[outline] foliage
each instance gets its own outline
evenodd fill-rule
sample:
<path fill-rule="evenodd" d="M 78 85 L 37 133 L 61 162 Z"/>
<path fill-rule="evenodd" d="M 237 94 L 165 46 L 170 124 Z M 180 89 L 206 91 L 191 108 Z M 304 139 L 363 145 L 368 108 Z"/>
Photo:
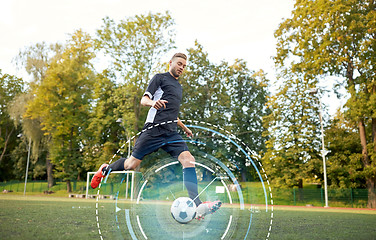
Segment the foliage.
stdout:
<path fill-rule="evenodd" d="M 20 145 L 28 145 L 27 141 L 32 141 L 31 158 L 31 168 L 33 168 L 33 164 L 39 163 L 35 168 L 43 169 L 42 163 L 45 163 L 48 182 L 49 182 L 49 187 L 52 187 L 54 183 L 53 172 L 53 167 L 48 155 L 48 144 L 50 141 L 50 136 L 44 135 L 41 124 L 41 120 L 38 118 L 31 119 L 25 115 L 27 103 L 32 100 L 35 96 L 31 94 L 45 79 L 47 70 L 53 61 L 56 61 L 61 58 L 63 48 L 63 44 L 48 44 L 43 42 L 23 48 L 15 58 L 15 62 L 18 67 L 24 67 L 27 73 L 32 76 L 29 89 L 26 93 L 19 96 L 13 101 L 10 110 L 13 119 L 16 125 L 22 126 L 22 130 L 24 137 L 22 138 L 23 142 Z M 26 156 L 18 156 L 17 152 L 13 152 L 13 159 L 18 159 L 21 163 Z M 19 146 L 19 149 L 25 149 L 21 146 Z M 21 170 L 16 168 L 15 171 Z M 17 164 L 18 167 L 21 164 Z"/>
<path fill-rule="evenodd" d="M 12 171 L 8 171 L 7 169 L 11 169 L 13 162 L 11 158 L 11 153 L 13 149 L 17 146 L 17 135 L 19 134 L 19 130 L 15 126 L 9 114 L 8 109 L 10 104 L 17 95 L 23 93 L 25 84 L 23 80 L 14 76 L 7 74 L 3 74 L 0 69 L 0 169 L 2 173 L 0 177 L 0 180 L 5 180 L 10 177 L 12 177 Z"/>
<path fill-rule="evenodd" d="M 127 134 L 136 133 L 142 128 L 147 109 L 142 107 L 140 103 L 141 98 L 153 73 L 160 69 L 160 59 L 174 47 L 174 39 L 175 35 L 173 27 L 175 23 L 167 11 L 165 14 L 157 13 L 158 14 L 138 15 L 122 20 L 118 23 L 108 17 L 103 19 L 103 24 L 97 32 L 97 37 L 96 42 L 97 48 L 104 52 L 105 55 L 109 57 L 111 62 L 110 69 L 117 72 L 118 82 L 122 82 L 113 93 L 113 99 L 118 106 L 116 110 L 124 120 L 124 125 L 127 131 Z"/>
<path fill-rule="evenodd" d="M 54 60 L 47 70 L 45 79 L 40 84 L 33 92 L 35 98 L 30 101 L 27 106 L 27 116 L 33 119 L 40 119 L 46 135 L 52 137 L 49 146 L 50 159 L 55 166 L 55 174 L 65 180 L 70 180 L 79 175 L 81 171 L 82 157 L 80 151 L 87 126 L 87 120 L 91 109 L 92 89 L 95 78 L 90 61 L 94 57 L 93 48 L 93 44 L 90 36 L 78 29 L 72 36 L 63 52 L 61 59 Z"/>
<path fill-rule="evenodd" d="M 226 88 L 230 96 L 231 107 L 230 112 L 231 116 L 229 124 L 231 125 L 231 132 L 235 133 L 237 137 L 243 141 L 249 148 L 257 153 L 265 149 L 265 142 L 266 138 L 261 135 L 264 130 L 262 123 L 262 118 L 269 113 L 268 109 L 266 107 L 266 102 L 267 102 L 269 82 L 263 70 L 259 70 L 258 72 L 253 72 L 248 69 L 245 61 L 237 59 L 234 64 L 228 67 L 229 75 L 226 85 Z"/>
<path fill-rule="evenodd" d="M 29 153 L 29 144 L 32 144 L 31 152 L 30 157 L 30 164 L 29 169 L 35 172 L 33 174 L 34 180 L 38 177 L 44 177 L 46 174 L 46 163 L 47 143 L 48 137 L 43 137 L 44 133 L 41 129 L 41 127 L 39 119 L 32 119 L 24 117 L 26 110 L 27 102 L 33 98 L 31 94 L 26 92 L 18 95 L 13 100 L 8 107 L 8 111 L 14 123 L 17 127 L 20 126 L 22 127 L 22 133 L 20 138 L 21 142 L 19 144 L 12 152 L 11 156 L 15 163 L 15 166 L 13 170 L 16 177 L 24 177 L 26 166 L 26 160 Z"/>
<path fill-rule="evenodd" d="M 338 111 L 336 116 L 326 130 L 326 140 L 328 143 L 328 148 L 329 152 L 327 162 L 327 168 L 328 178 L 331 188 L 356 188 L 365 187 L 364 175 L 363 172 L 364 168 L 361 163 L 361 146 L 359 143 L 358 137 L 359 133 L 344 117 L 343 113 Z"/>
<path fill-rule="evenodd" d="M 359 129 L 359 135 L 362 148 L 362 162 L 369 192 L 369 207 L 376 207 L 376 193 L 375 189 L 376 181 L 376 166 L 374 153 L 376 148 L 376 117 L 375 113 L 376 105 L 375 64 L 376 66 L 376 31 L 375 10 L 376 4 L 374 0 L 330 0 L 316 0 L 312 1 L 298 0 L 292 13 L 292 17 L 283 21 L 275 33 L 278 42 L 275 60 L 277 65 L 284 70 L 302 74 L 307 78 L 322 77 L 329 75 L 341 76 L 344 80 L 338 85 L 345 86 L 351 96 L 347 103 L 346 115 Z M 371 136 L 366 133 L 367 124 L 371 124 Z M 373 121 L 366 121 L 370 117 Z"/>
<path fill-rule="evenodd" d="M 319 129 L 320 125 L 318 113 L 318 103 L 315 96 L 309 95 L 310 89 L 314 85 L 314 81 L 308 79 L 306 80 L 290 75 L 291 79 L 285 81 L 276 94 L 269 99 L 268 104 L 268 108 L 271 113 L 264 118 L 264 126 L 266 130 L 263 134 L 270 137 L 266 142 L 267 149 L 263 157 L 263 162 L 266 169 L 271 178 L 271 183 L 276 186 L 281 187 L 288 187 L 297 186 L 302 187 L 303 179 L 307 180 L 313 179 L 315 175 L 320 175 L 319 172 L 322 166 L 319 160 Z"/>
<path fill-rule="evenodd" d="M 83 167 L 86 169 L 93 169 L 93 167 L 97 168 L 104 162 L 108 162 L 120 146 L 121 140 L 127 140 L 123 137 L 127 134 L 123 129 L 121 125 L 117 120 L 121 117 L 121 113 L 117 112 L 118 105 L 114 98 L 120 97 L 113 93 L 118 90 L 113 74 L 105 70 L 102 74 L 98 74 L 94 86 L 93 98 L 95 102 L 95 105 L 91 112 L 88 121 L 89 125 L 87 130 L 88 134 L 84 144 L 84 160 Z"/>
<path fill-rule="evenodd" d="M 269 136 L 263 136 L 262 134 L 265 130 L 262 124 L 262 118 L 270 112 L 266 107 L 267 98 L 269 93 L 267 89 L 269 81 L 263 71 L 253 72 L 248 69 L 245 61 L 237 59 L 234 63 L 228 67 L 228 78 L 226 84 L 226 88 L 230 97 L 231 108 L 228 114 L 231 116 L 228 124 L 230 127 L 230 132 L 235 135 L 240 142 L 244 143 L 247 147 L 245 150 L 249 156 L 253 158 L 253 163 L 260 159 L 261 161 L 259 153 L 265 149 L 265 143 Z M 240 168 L 242 182 L 251 179 L 259 179 L 255 171 L 255 166 L 251 165 L 250 159 L 235 154 L 227 157 L 238 164 Z M 230 152 L 234 153 L 239 150 L 232 144 Z"/>
<path fill-rule="evenodd" d="M 225 86 L 227 65 L 225 62 L 218 65 L 211 63 L 208 58 L 208 54 L 203 50 L 203 46 L 196 41 L 195 44 L 195 48 L 188 49 L 188 62 L 185 73 L 180 78 L 184 93 L 181 108 L 181 119 L 197 119 L 201 121 L 220 125 L 224 125 L 228 123 L 229 119 L 230 98 Z"/>
<path fill-rule="evenodd" d="M 14 59 L 15 63 L 19 68 L 23 67 L 26 71 L 26 72 L 32 76 L 32 84 L 37 84 L 41 82 L 45 78 L 47 70 L 52 59 L 56 59 L 60 58 L 63 50 L 63 45 L 58 43 L 52 44 L 48 44 L 45 42 L 41 42 L 30 46 L 24 48 L 24 49 L 20 50 L 18 55 Z"/>

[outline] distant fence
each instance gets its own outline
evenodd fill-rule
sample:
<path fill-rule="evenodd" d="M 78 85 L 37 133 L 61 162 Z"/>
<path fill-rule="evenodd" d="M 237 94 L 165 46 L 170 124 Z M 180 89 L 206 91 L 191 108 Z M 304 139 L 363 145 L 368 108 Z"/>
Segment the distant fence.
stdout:
<path fill-rule="evenodd" d="M 28 181 L 27 183 L 26 192 L 34 192 L 38 193 L 38 192 L 42 193 L 45 191 L 51 191 L 55 192 L 57 191 L 66 190 L 67 186 L 66 182 L 58 181 L 55 184 L 52 188 L 48 188 L 48 183 L 45 181 Z M 0 190 L 2 191 L 6 190 L 16 192 L 23 192 L 24 190 L 25 182 L 23 181 L 10 181 L 6 182 L 0 182 Z M 86 182 L 82 181 L 72 181 L 71 184 L 73 193 L 74 192 L 81 192 L 85 191 L 86 187 Z"/>
<path fill-rule="evenodd" d="M 273 205 L 283 205 L 306 206 L 325 206 L 325 196 L 324 189 L 320 188 L 314 189 L 303 189 L 294 188 L 290 189 L 276 189 L 272 190 Z M 328 189 L 328 205 L 334 207 L 351 207 L 366 208 L 368 200 L 368 189 L 353 189 Z M 254 190 L 251 188 L 243 188 L 244 201 L 250 203 L 258 201 L 257 199 L 247 192 Z"/>
<path fill-rule="evenodd" d="M 299 189 L 295 188 L 291 189 L 274 189 L 272 191 L 273 203 L 274 205 L 317 206 L 325 206 L 324 190 L 322 188 L 312 189 Z M 334 207 L 355 207 L 366 208 L 368 199 L 368 189 L 328 189 L 328 198 L 329 206 Z M 52 188 L 48 188 L 48 185 L 46 181 L 28 181 L 26 192 L 38 192 L 42 193 L 46 191 L 54 191 L 54 192 L 66 190 L 66 182 L 57 182 Z M 265 203 L 264 192 L 257 187 L 243 187 L 242 190 L 244 201 L 244 203 L 251 204 L 261 204 Z M 0 190 L 3 191 L 24 192 L 24 181 L 10 181 L 8 182 L 0 182 Z M 86 181 L 71 181 L 73 193 L 85 193 L 86 189 Z M 112 183 L 108 185 L 104 185 L 101 190 L 106 194 L 114 194 L 113 191 L 114 187 Z M 268 200 L 270 203 L 270 194 L 268 193 Z M 90 188 L 90 192 L 94 190 Z"/>

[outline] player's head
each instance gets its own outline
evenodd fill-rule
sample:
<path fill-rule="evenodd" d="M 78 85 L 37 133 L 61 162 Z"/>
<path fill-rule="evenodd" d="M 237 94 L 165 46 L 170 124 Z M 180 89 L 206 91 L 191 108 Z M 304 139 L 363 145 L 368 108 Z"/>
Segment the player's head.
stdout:
<path fill-rule="evenodd" d="M 187 57 L 185 54 L 181 53 L 177 53 L 175 54 L 174 54 L 169 63 L 170 64 L 170 68 L 169 71 L 172 75 L 173 77 L 178 78 L 183 72 L 186 66 L 187 58 Z"/>

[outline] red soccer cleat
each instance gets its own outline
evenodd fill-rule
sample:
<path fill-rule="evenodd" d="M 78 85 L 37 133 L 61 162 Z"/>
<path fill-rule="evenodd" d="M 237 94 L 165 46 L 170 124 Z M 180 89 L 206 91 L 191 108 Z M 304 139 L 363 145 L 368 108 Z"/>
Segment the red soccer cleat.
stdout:
<path fill-rule="evenodd" d="M 221 201 L 214 201 L 212 202 L 208 201 L 200 204 L 196 209 L 196 219 L 199 220 L 204 219 L 205 215 L 210 214 L 208 213 L 212 214 L 218 210 L 221 206 L 222 205 Z"/>
<path fill-rule="evenodd" d="M 102 164 L 98 171 L 95 173 L 91 181 L 91 187 L 94 189 L 98 187 L 103 177 L 104 177 L 102 173 L 103 168 L 109 166 L 108 164 Z"/>

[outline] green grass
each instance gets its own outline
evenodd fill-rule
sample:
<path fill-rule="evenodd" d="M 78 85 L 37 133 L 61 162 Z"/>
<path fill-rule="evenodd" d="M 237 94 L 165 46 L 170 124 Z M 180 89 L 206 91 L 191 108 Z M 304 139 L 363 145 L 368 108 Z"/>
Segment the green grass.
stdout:
<path fill-rule="evenodd" d="M 375 229 L 376 223 L 376 210 L 344 209 L 335 209 L 295 207 L 277 207 L 275 215 L 275 224 L 273 228 L 273 235 L 272 239 L 344 239 L 348 239 L 367 240 L 376 239 L 376 233 Z"/>
<path fill-rule="evenodd" d="M 93 221 L 93 202 L 72 200 L 67 198 L 57 198 L 28 196 L 26 197 L 15 195 L 0 196 L 0 239 L 82 239 L 97 238 L 97 231 Z M 72 208 L 76 206 L 82 208 Z"/>
<path fill-rule="evenodd" d="M 272 188 L 272 192 L 274 204 L 279 205 L 289 205 L 304 206 L 309 205 L 320 206 L 324 206 L 324 192 L 315 185 L 310 185 L 306 184 L 304 189 L 298 189 Z M 367 189 L 329 189 L 329 205 L 332 207 L 358 207 L 367 208 L 368 193 Z M 264 191 L 261 182 L 240 182 L 245 203 L 263 204 L 265 201 Z M 48 189 L 47 182 L 39 181 L 30 181 L 27 185 L 27 195 L 39 195 L 47 190 L 55 192 L 52 195 L 61 197 L 67 195 L 65 182 L 58 182 L 52 188 Z M 107 195 L 111 195 L 121 188 L 123 189 L 125 185 L 120 183 L 121 178 L 125 175 L 119 175 L 117 176 L 112 176 L 112 180 L 107 184 L 102 184 L 101 190 L 101 194 Z M 12 181 L 0 183 L 0 190 L 11 190 L 15 193 L 23 194 L 24 186 L 24 182 Z M 158 183 L 154 189 L 149 189 L 149 194 L 164 194 L 163 191 L 170 191 L 171 189 L 170 183 Z M 72 182 L 72 187 L 73 193 L 86 193 L 86 182 Z M 204 188 L 208 182 L 199 182 L 199 187 Z M 89 194 L 95 194 L 98 192 L 90 187 L 89 188 Z M 179 191 L 179 184 L 176 185 L 174 192 Z M 220 183 L 214 182 L 211 186 L 221 185 Z M 268 196 L 269 195 L 268 186 L 266 186 Z M 141 177 L 136 175 L 136 179 Z"/>
<path fill-rule="evenodd" d="M 96 200 L 76 199 L 48 196 L 26 196 L 11 194 L 0 194 L 0 239 L 100 239 L 96 217 Z M 271 227 L 270 239 L 376 239 L 376 210 L 352 209 L 292 207 L 281 207 L 275 206 L 271 225 L 271 210 L 267 213 L 262 209 L 253 213 L 251 230 L 248 239 L 266 239 L 270 225 Z M 136 206 L 124 201 L 119 201 L 117 206 L 123 211 L 115 212 L 115 200 L 103 200 L 98 202 L 99 219 L 101 234 L 104 239 L 131 239 L 127 231 L 126 223 L 123 210 L 128 208 L 132 209 L 131 216 L 139 215 L 141 224 L 150 239 L 182 239 L 181 231 L 186 231 L 186 238 L 189 238 L 189 232 L 202 230 L 200 237 L 204 234 L 206 239 L 219 239 L 227 224 L 229 214 L 233 214 L 233 223 L 228 235 L 232 239 L 243 239 L 248 227 L 250 210 L 243 211 L 225 206 L 216 213 L 210 216 L 202 222 L 193 221 L 185 225 L 177 224 L 169 215 L 169 205 L 165 202 L 158 202 Z M 139 240 L 143 239 L 140 234 L 134 227 Z M 247 209 L 251 206 L 247 205 Z"/>

